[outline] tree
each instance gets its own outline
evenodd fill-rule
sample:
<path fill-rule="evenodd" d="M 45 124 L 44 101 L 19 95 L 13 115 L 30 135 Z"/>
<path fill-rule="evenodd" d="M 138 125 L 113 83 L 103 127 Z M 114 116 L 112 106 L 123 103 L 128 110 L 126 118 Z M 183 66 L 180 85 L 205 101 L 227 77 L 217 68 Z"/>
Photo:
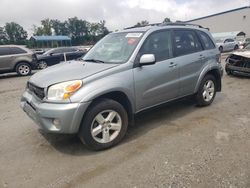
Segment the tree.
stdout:
<path fill-rule="evenodd" d="M 54 31 L 54 34 L 57 35 L 69 35 L 69 30 L 67 26 L 67 21 L 61 22 L 60 20 L 54 19 L 56 20 L 51 20 L 51 24 Z"/>
<path fill-rule="evenodd" d="M 135 25 L 133 26 L 136 27 L 142 27 L 148 25 L 150 23 L 146 20 L 142 20 L 144 21 L 139 22 Z"/>
<path fill-rule="evenodd" d="M 79 19 L 76 17 L 72 17 L 74 18 L 69 18 L 67 21 L 67 27 L 69 32 L 69 36 L 72 38 L 72 42 L 74 45 L 78 45 L 83 43 L 86 39 L 88 32 L 88 22 L 84 20 Z"/>
<path fill-rule="evenodd" d="M 6 33 L 3 27 L 0 27 L 0 42 L 4 43 L 2 42 L 5 41 L 7 38 Z"/>
<path fill-rule="evenodd" d="M 5 27 L 4 28 L 6 34 L 6 38 L 9 42 L 14 43 L 21 42 L 21 43 L 25 41 L 27 37 L 28 36 L 26 31 L 25 31 L 23 27 L 18 24 L 14 22 L 9 22 L 11 23 L 6 23 Z"/>
<path fill-rule="evenodd" d="M 41 26 L 38 26 L 38 27 L 34 25 L 33 26 L 34 33 L 33 34 L 38 36 L 45 35 L 50 35 L 48 36 L 52 35 L 52 22 L 51 20 L 47 18 L 48 19 L 41 20 Z"/>
<path fill-rule="evenodd" d="M 170 18 L 166 17 L 163 21 L 163 23 L 170 23 L 171 22 Z"/>

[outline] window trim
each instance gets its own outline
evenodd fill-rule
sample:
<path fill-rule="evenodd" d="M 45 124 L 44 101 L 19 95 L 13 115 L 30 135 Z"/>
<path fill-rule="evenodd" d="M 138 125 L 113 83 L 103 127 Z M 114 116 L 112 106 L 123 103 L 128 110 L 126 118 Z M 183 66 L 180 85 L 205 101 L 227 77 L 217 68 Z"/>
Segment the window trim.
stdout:
<path fill-rule="evenodd" d="M 170 33 L 170 40 L 171 44 L 170 55 L 169 53 L 170 57 L 167 59 L 165 59 L 160 61 L 156 61 L 155 64 L 164 61 L 174 58 L 173 42 L 172 39 L 173 41 L 172 33 L 172 29 L 168 28 L 166 29 L 161 29 L 154 31 L 147 36 L 144 40 L 138 51 L 134 62 L 135 66 L 136 67 L 140 66 L 139 63 L 141 55 L 139 58 L 139 55 L 140 51 L 146 42 L 147 39 L 152 35 L 156 33 L 164 32 L 169 31 Z"/>
<path fill-rule="evenodd" d="M 172 30 L 173 34 L 172 38 L 173 48 L 174 53 L 173 53 L 175 58 L 178 57 L 180 57 L 192 54 L 197 53 L 204 51 L 204 48 L 198 36 L 197 35 L 196 31 L 195 29 L 185 28 L 173 28 Z M 175 31 L 188 31 L 194 33 L 194 35 L 199 43 L 200 43 L 201 47 L 201 50 L 199 51 L 194 52 L 186 54 L 178 55 L 177 55 L 175 43 L 174 36 L 175 38 Z"/>
<path fill-rule="evenodd" d="M 197 37 L 198 37 L 203 47 L 203 51 L 208 50 L 216 49 L 216 46 L 214 42 L 209 35 L 205 32 L 200 30 L 196 30 Z M 202 39 L 201 35 L 200 37 L 201 34 L 199 33 L 201 33 L 207 37 L 213 45 L 213 48 L 209 49 L 206 49 L 204 42 Z"/>

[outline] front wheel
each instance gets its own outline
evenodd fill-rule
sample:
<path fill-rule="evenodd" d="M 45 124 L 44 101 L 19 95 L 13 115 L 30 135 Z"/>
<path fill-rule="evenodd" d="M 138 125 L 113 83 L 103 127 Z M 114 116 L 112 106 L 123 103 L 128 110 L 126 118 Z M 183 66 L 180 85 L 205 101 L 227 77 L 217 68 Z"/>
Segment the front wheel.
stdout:
<path fill-rule="evenodd" d="M 48 67 L 46 66 L 48 66 L 46 61 L 42 61 L 38 62 L 38 69 L 44 69 Z"/>
<path fill-rule="evenodd" d="M 127 131 L 128 123 L 128 116 L 126 111 L 123 106 L 119 103 L 113 100 L 107 99 L 100 99 L 90 106 L 90 109 L 86 113 L 83 119 L 78 135 L 81 141 L 89 148 L 93 150 L 101 150 L 109 148 L 115 145 L 120 142 L 125 135 Z"/>
<path fill-rule="evenodd" d="M 199 87 L 198 91 L 196 95 L 196 99 L 198 106 L 205 106 L 210 105 L 213 101 L 215 97 L 216 93 L 216 81 L 214 76 L 212 75 L 206 75 L 201 82 L 200 86 Z"/>

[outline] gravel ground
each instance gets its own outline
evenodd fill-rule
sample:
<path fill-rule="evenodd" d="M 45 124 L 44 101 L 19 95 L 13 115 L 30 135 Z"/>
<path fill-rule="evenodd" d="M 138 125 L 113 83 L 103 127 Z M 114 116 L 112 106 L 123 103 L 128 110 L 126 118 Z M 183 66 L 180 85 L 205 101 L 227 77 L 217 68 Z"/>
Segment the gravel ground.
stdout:
<path fill-rule="evenodd" d="M 130 187 L 134 188 L 151 187 L 223 187 L 231 188 L 238 187 L 250 188 L 250 94 L 249 79 L 246 78 L 223 76 L 223 91 L 217 95 L 213 104 L 209 107 L 199 108 L 190 100 L 185 100 L 174 103 L 153 111 L 142 114 L 137 118 L 135 126 L 130 128 L 125 140 L 119 145 L 109 150 L 98 152 L 93 152 L 86 149 L 75 136 L 46 134 L 39 129 L 22 111 L 19 106 L 19 101 L 28 77 L 17 77 L 13 74 L 0 76 L 0 156 L 0 187 L 45 187 Z"/>

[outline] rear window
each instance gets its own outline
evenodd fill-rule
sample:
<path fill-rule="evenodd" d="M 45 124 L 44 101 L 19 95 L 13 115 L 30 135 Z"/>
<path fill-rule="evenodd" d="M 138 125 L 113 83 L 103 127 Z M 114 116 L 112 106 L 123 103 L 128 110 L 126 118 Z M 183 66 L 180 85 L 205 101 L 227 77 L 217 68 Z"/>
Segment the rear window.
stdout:
<path fill-rule="evenodd" d="M 198 35 L 200 36 L 201 41 L 203 45 L 206 50 L 210 49 L 214 49 L 215 47 L 215 46 L 210 37 L 205 33 L 201 31 L 198 31 Z"/>
<path fill-rule="evenodd" d="M 9 55 L 10 55 L 10 48 L 6 47 L 0 47 L 0 56 Z"/>
<path fill-rule="evenodd" d="M 26 51 L 20 48 L 16 47 L 11 47 L 10 50 L 10 54 L 19 54 L 28 53 Z"/>
<path fill-rule="evenodd" d="M 174 33 L 174 38 L 175 54 L 176 56 L 180 56 L 189 54 L 197 52 L 202 51 L 202 47 L 200 41 L 199 41 L 197 36 L 195 32 L 191 30 L 175 30 Z"/>

